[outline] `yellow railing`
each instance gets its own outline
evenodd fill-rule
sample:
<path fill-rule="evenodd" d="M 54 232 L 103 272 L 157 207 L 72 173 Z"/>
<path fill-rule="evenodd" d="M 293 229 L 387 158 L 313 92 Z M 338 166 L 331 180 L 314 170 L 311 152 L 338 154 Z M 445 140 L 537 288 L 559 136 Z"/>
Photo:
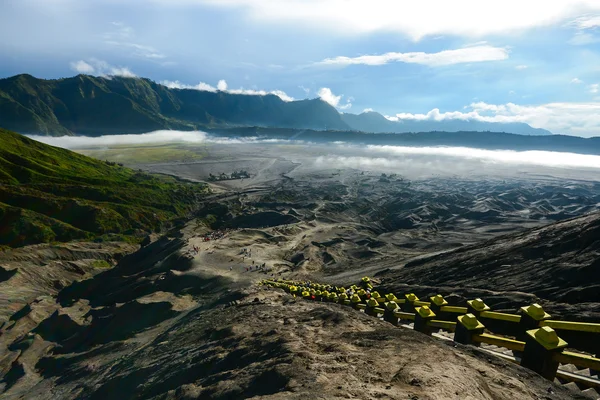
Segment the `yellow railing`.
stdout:
<path fill-rule="evenodd" d="M 593 323 L 547 320 L 542 320 L 539 324 L 540 327 L 547 326 L 557 330 L 563 330 L 594 333 L 600 333 L 600 323 Z M 512 323 L 519 323 L 521 319 L 521 315 L 488 311 L 479 312 L 479 317 L 490 319 L 504 321 Z M 469 311 L 467 307 L 445 305 L 440 307 L 440 312 L 444 313 L 465 314 Z M 277 281 L 269 281 L 275 286 L 282 285 L 285 290 L 287 286 L 296 285 L 304 288 L 305 282 L 301 282 L 288 280 L 279 280 Z M 427 301 L 415 300 L 413 303 L 414 306 L 432 306 L 432 302 Z M 404 298 L 396 298 L 395 302 L 399 305 L 405 304 L 407 300 Z M 326 285 L 314 284 L 319 287 L 333 287 L 332 285 Z M 335 287 L 336 290 L 341 288 Z M 354 288 L 359 289 L 356 286 Z"/>
<path fill-rule="evenodd" d="M 572 364 L 578 367 L 583 368 L 588 368 L 594 370 L 600 370 L 600 359 L 588 355 L 565 351 L 564 351 L 553 356 L 553 359 L 558 362 L 564 364 Z"/>
<path fill-rule="evenodd" d="M 431 304 L 432 303 L 425 301 L 421 301 L 417 300 L 412 303 L 416 306 L 430 306 Z"/>
<path fill-rule="evenodd" d="M 450 332 L 454 332 L 456 329 L 456 322 L 439 320 L 432 320 L 428 322 L 428 325 L 432 327 L 437 328 L 443 329 Z"/>
<path fill-rule="evenodd" d="M 441 312 L 455 313 L 460 314 L 466 314 L 468 310 L 466 307 L 450 306 L 442 306 L 440 309 Z"/>
<path fill-rule="evenodd" d="M 467 315 L 458 317 L 459 319 L 468 317 L 475 328 L 479 327 L 479 331 L 471 335 L 472 343 L 484 343 L 520 352 L 525 352 L 526 342 L 483 332 L 485 328 L 473 315 L 467 313 L 479 310 L 478 314 L 479 318 L 502 321 L 519 324 L 524 316 L 532 317 L 537 323 L 539 328 L 546 327 L 557 330 L 594 333 L 600 333 L 600 323 L 575 322 L 550 320 L 548 314 L 544 312 L 540 306 L 536 304 L 521 309 L 522 315 L 513 314 L 490 311 L 488 306 L 480 299 L 468 302 L 470 307 L 450 306 L 440 295 L 432 297 L 431 302 L 418 300 L 414 294 L 410 294 L 401 299 L 392 294 L 382 295 L 375 291 L 372 297 L 380 307 L 367 306 L 366 299 L 370 297 L 370 293 L 355 286 L 351 287 L 353 295 L 349 297 L 345 294 L 346 288 L 302 282 L 276 280 L 267 280 L 260 283 L 284 289 L 294 295 L 301 296 L 307 299 L 318 299 L 353 306 L 357 309 L 378 315 L 386 315 L 390 312 L 398 320 L 404 320 L 415 321 L 416 317 L 423 318 L 432 317 L 425 322 L 425 326 L 441 329 L 452 332 L 457 332 L 458 322 L 435 319 L 435 313 L 419 315 L 419 307 L 429 309 L 437 307 L 438 312 Z M 552 353 L 552 359 L 561 364 L 571 364 L 581 368 L 588 368 L 592 370 L 600 370 L 600 359 L 584 354 L 560 350 Z M 558 370 L 556 376 L 590 387 L 600 387 L 600 379 L 585 376 L 562 370 Z M 407 298 L 413 298 L 412 306 L 417 307 L 417 312 L 410 312 L 402 311 L 403 306 L 408 302 Z M 506 356 L 515 362 L 519 362 L 517 358 Z M 558 339 L 564 346 L 568 345 L 562 339 Z M 387 309 L 388 304 L 392 305 L 395 309 Z"/>
<path fill-rule="evenodd" d="M 490 311 L 483 311 L 480 313 L 480 317 L 485 318 L 504 321 L 517 323 L 521 321 L 521 316 L 519 315 L 503 313 Z"/>
<path fill-rule="evenodd" d="M 554 329 L 559 330 L 565 330 L 583 332 L 600 333 L 600 324 L 596 323 L 570 322 L 566 321 L 547 320 L 540 322 L 540 326 L 548 326 Z"/>
<path fill-rule="evenodd" d="M 411 313 L 404 312 L 398 311 L 396 311 L 392 314 L 397 318 L 407 320 L 414 320 L 415 318 L 415 314 Z"/>
<path fill-rule="evenodd" d="M 485 343 L 496 346 L 505 348 L 516 351 L 524 351 L 525 346 L 525 342 L 515 340 L 507 338 L 484 333 L 482 334 L 472 336 L 474 342 Z"/>

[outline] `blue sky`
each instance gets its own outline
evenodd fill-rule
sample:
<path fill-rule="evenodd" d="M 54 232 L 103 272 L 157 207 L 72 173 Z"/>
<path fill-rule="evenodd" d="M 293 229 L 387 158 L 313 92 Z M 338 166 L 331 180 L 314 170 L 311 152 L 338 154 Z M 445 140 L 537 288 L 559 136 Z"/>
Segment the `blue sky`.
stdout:
<path fill-rule="evenodd" d="M 144 76 L 173 87 L 192 87 L 204 90 L 224 90 L 253 94 L 275 93 L 286 100 L 320 97 L 344 112 L 359 113 L 368 108 L 394 119 L 475 119 L 504 122 L 524 122 L 559 133 L 584 136 L 600 136 L 600 2 L 595 0 L 545 1 L 534 0 L 474 1 L 424 0 L 417 2 L 393 0 L 191 0 L 5 0 L 0 3 L 0 78 L 26 72 L 41 78 L 59 78 L 78 74 Z"/>

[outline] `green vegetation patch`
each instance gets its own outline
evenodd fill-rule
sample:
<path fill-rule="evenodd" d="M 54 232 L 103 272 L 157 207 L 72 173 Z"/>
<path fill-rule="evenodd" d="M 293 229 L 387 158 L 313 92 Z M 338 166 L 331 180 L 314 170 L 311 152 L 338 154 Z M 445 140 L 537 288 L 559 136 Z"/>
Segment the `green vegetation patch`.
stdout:
<path fill-rule="evenodd" d="M 164 144 L 160 145 L 124 146 L 116 146 L 105 149 L 91 149 L 77 150 L 81 154 L 103 160 L 126 164 L 139 164 L 154 163 L 177 162 L 190 162 L 202 159 L 206 154 L 206 150 L 202 147 L 195 146 L 190 148 L 184 144 Z"/>
<path fill-rule="evenodd" d="M 94 260 L 91 264 L 92 267 L 98 269 L 107 269 L 112 267 L 111 264 L 104 260 Z"/>
<path fill-rule="evenodd" d="M 116 237 L 124 240 L 135 241 L 148 232 L 158 232 L 169 227 L 171 220 L 189 215 L 208 191 L 207 185 L 181 182 L 172 177 L 146 174 L 111 163 L 97 160 L 66 150 L 46 145 L 12 132 L 0 129 L 0 246 L 17 247 L 32 244 L 50 242 L 64 242 L 77 239 L 90 240 L 112 240 Z"/>

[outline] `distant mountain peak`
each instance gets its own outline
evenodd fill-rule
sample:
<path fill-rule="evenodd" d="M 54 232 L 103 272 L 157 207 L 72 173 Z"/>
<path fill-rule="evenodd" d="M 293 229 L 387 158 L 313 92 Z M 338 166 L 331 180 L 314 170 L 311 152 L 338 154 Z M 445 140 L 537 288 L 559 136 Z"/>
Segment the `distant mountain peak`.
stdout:
<path fill-rule="evenodd" d="M 481 132 L 490 131 L 511 133 L 525 135 L 551 135 L 552 133 L 544 129 L 534 128 L 527 124 L 520 122 L 514 123 L 486 122 L 474 120 L 458 120 L 460 119 L 436 121 L 438 120 L 407 120 L 391 121 L 381 114 L 373 111 L 370 111 L 359 114 L 343 114 L 342 119 L 354 130 L 377 133 L 398 133 L 421 132 L 447 132 L 476 131 Z"/>

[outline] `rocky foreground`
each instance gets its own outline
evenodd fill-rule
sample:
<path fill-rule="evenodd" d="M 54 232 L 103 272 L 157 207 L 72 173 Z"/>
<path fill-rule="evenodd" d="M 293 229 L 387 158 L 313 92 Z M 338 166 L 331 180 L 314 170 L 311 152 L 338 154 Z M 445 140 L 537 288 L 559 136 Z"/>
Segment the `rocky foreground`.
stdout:
<path fill-rule="evenodd" d="M 41 399 L 95 399 L 118 398 L 161 399 L 320 398 L 461 399 L 573 399 L 572 393 L 526 370 L 473 349 L 439 341 L 410 330 L 399 328 L 336 304 L 306 302 L 281 292 L 257 286 L 256 282 L 268 273 L 246 273 L 230 270 L 223 265 L 206 265 L 188 251 L 198 243 L 198 233 L 188 226 L 180 237 L 164 237 L 121 259 L 116 267 L 66 287 L 56 296 L 41 296 L 11 316 L 0 331 L 0 397 L 4 399 L 34 398 Z M 245 232 L 238 231 L 223 239 L 222 248 Z"/>

